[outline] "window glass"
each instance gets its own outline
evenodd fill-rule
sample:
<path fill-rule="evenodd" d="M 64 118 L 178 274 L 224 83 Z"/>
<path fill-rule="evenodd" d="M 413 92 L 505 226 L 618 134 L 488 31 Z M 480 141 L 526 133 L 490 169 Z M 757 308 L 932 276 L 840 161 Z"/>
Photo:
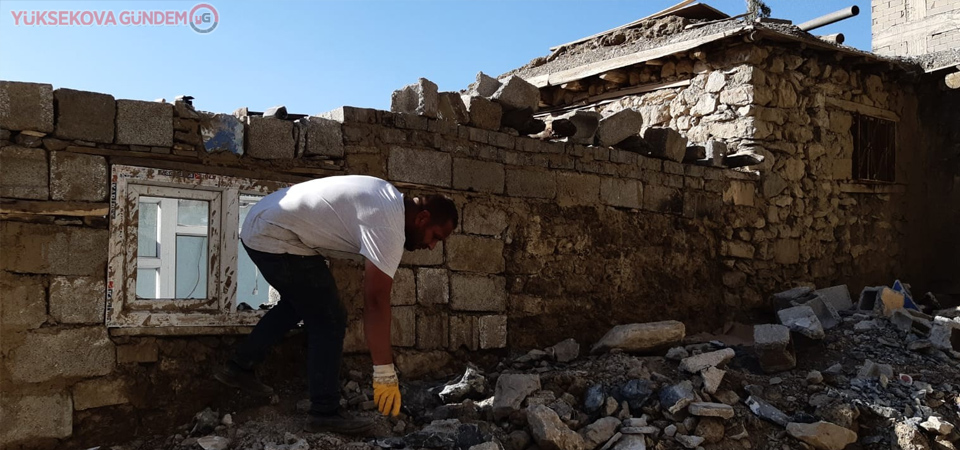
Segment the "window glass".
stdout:
<path fill-rule="evenodd" d="M 139 201 L 139 213 L 138 220 L 139 224 L 138 231 L 138 256 L 143 257 L 158 257 L 158 227 L 159 203 L 155 201 L 149 201 L 149 199 L 144 197 Z"/>
<path fill-rule="evenodd" d="M 207 226 L 208 222 L 208 211 L 209 205 L 207 201 L 197 200 L 179 199 L 178 204 L 177 224 L 184 226 Z"/>
<path fill-rule="evenodd" d="M 158 298 L 157 287 L 158 269 L 151 269 L 137 268 L 137 277 L 136 294 L 138 298 L 153 299 Z"/>
<path fill-rule="evenodd" d="M 238 239 L 237 298 L 238 309 L 245 309 L 241 304 L 245 304 L 253 309 L 257 309 L 262 305 L 268 303 L 270 287 L 248 255 L 241 242 Z M 263 196 L 241 194 L 240 199 L 239 221 L 238 229 L 240 229 L 250 210 Z"/>
<path fill-rule="evenodd" d="M 207 257 L 208 237 L 202 236 L 177 235 L 176 240 L 176 285 L 175 298 L 182 299 L 189 299 L 206 298 L 207 290 Z"/>

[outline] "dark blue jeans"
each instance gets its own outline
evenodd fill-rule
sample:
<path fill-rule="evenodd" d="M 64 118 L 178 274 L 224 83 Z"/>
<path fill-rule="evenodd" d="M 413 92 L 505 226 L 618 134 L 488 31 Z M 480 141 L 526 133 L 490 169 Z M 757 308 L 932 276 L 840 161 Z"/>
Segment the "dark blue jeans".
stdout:
<path fill-rule="evenodd" d="M 244 370 L 250 370 L 258 363 L 262 362 L 270 348 L 302 319 L 308 335 L 308 381 L 311 403 L 310 414 L 331 414 L 339 407 L 340 395 L 339 373 L 346 327 L 346 311 L 338 294 L 336 284 L 323 256 L 306 256 L 267 253 L 248 248 L 244 245 L 251 259 L 259 269 L 265 280 L 280 293 L 280 301 L 265 314 L 245 341 L 237 350 L 231 361 Z"/>

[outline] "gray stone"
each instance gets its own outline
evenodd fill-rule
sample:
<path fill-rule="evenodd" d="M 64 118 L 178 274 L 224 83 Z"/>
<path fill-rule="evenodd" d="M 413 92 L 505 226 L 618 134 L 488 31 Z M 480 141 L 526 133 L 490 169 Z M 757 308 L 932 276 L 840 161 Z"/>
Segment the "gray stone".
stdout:
<path fill-rule="evenodd" d="M 50 163 L 50 195 L 52 200 L 63 201 L 105 201 L 107 197 L 107 189 L 108 171 L 106 159 L 102 156 L 65 152 L 51 152 Z"/>
<path fill-rule="evenodd" d="M 3 175 L 0 179 L 0 196 L 7 198 L 14 198 L 40 200 L 48 200 L 49 194 L 47 152 L 42 149 L 34 149 L 14 146 L 0 147 L 0 165 L 3 171 Z"/>
<path fill-rule="evenodd" d="M 625 426 L 620 429 L 620 432 L 624 434 L 645 435 L 655 435 L 659 434 L 660 430 L 653 426 Z"/>
<path fill-rule="evenodd" d="M 112 95 L 61 88 L 53 91 L 56 116 L 56 128 L 53 134 L 57 137 L 68 140 L 81 140 L 100 143 L 112 143 L 115 135 L 115 125 L 117 108 L 115 99 Z"/>
<path fill-rule="evenodd" d="M 616 326 L 606 333 L 591 349 L 591 353 L 601 353 L 615 348 L 630 352 L 647 352 L 679 344 L 685 336 L 685 328 L 682 322 L 674 321 L 663 321 L 661 322 L 628 324 Z"/>
<path fill-rule="evenodd" d="M 469 96 L 463 95 L 461 98 L 469 114 L 469 120 L 468 124 L 473 127 L 488 130 L 499 130 L 501 125 L 503 111 L 500 105 L 480 96 Z"/>
<path fill-rule="evenodd" d="M 720 92 L 726 85 L 726 81 L 725 76 L 722 71 L 714 71 L 709 74 L 705 85 L 705 89 L 707 92 L 714 93 Z"/>
<path fill-rule="evenodd" d="M 542 405 L 538 405 L 527 409 L 527 420 L 534 438 L 540 448 L 562 450 L 585 450 L 585 445 L 583 437 L 568 428 L 560 419 L 556 413 L 548 407 Z"/>
<path fill-rule="evenodd" d="M 4 330 L 18 331 L 24 329 L 37 329 L 47 320 L 46 286 L 43 277 L 14 274 L 6 271 L 0 271 L 0 292 L 3 292 L 3 306 L 0 310 L 0 323 Z"/>
<path fill-rule="evenodd" d="M 452 160 L 450 154 L 436 151 L 401 147 L 391 147 L 387 163 L 389 177 L 391 180 L 445 187 L 450 187 L 452 180 Z"/>
<path fill-rule="evenodd" d="M 268 118 L 250 115 L 247 119 L 247 126 L 245 130 L 246 138 L 246 155 L 250 157 L 269 160 L 276 159 L 293 159 L 297 148 L 297 135 L 299 130 L 293 122 L 274 118 Z"/>
<path fill-rule="evenodd" d="M 501 374 L 497 379 L 492 408 L 495 415 L 499 417 L 504 417 L 514 411 L 520 409 L 524 399 L 532 393 L 541 389 L 539 374 Z"/>
<path fill-rule="evenodd" d="M 680 364 L 680 369 L 690 373 L 697 373 L 709 367 L 714 367 L 722 365 L 731 359 L 735 356 L 735 351 L 731 348 L 725 348 L 723 349 L 692 356 L 683 359 Z"/>
<path fill-rule="evenodd" d="M 324 156 L 332 158 L 344 158 L 342 123 L 334 120 L 313 116 L 300 118 L 296 123 L 300 128 L 298 133 L 299 141 L 299 154 L 306 156 Z"/>
<path fill-rule="evenodd" d="M 117 100 L 116 131 L 116 144 L 167 147 L 173 146 L 173 106 L 167 103 L 130 100 Z"/>
<path fill-rule="evenodd" d="M 557 361 L 563 363 L 573 361 L 579 356 L 580 346 L 573 337 L 545 349 L 546 353 Z"/>
<path fill-rule="evenodd" d="M 707 393 L 712 395 L 716 393 L 721 383 L 726 372 L 715 367 L 709 367 L 700 372 L 704 382 L 704 389 Z"/>
<path fill-rule="evenodd" d="M 504 165 L 500 163 L 488 161 L 483 161 L 467 158 L 453 158 L 453 188 L 460 190 L 498 194 L 503 194 L 505 187 L 505 174 Z"/>
<path fill-rule="evenodd" d="M 721 419 L 709 417 L 704 417 L 699 420 L 695 429 L 695 433 L 696 435 L 704 438 L 705 443 L 712 444 L 720 442 L 724 438 L 725 430 L 724 421 Z"/>
<path fill-rule="evenodd" d="M 592 144 L 596 135 L 602 115 L 594 111 L 577 110 L 570 113 L 563 115 L 557 118 L 569 120 L 574 125 L 576 132 L 569 137 L 569 142 L 584 144 Z"/>
<path fill-rule="evenodd" d="M 486 315 L 478 318 L 478 339 L 480 349 L 505 348 L 507 341 L 507 316 L 503 315 Z"/>
<path fill-rule="evenodd" d="M 96 229 L 84 227 L 35 224 L 7 221 L 0 221 L 0 261 L 0 265 L 7 270 L 15 272 L 42 274 L 103 276 L 106 268 L 109 232 L 105 229 Z"/>
<path fill-rule="evenodd" d="M 823 382 L 823 376 L 820 372 L 816 370 L 812 370 L 806 375 L 805 381 L 809 384 L 815 385 Z"/>
<path fill-rule="evenodd" d="M 768 421 L 785 427 L 790 421 L 790 417 L 772 405 L 760 398 L 755 396 L 750 396 L 745 401 L 748 407 L 754 414 L 763 419 Z"/>
<path fill-rule="evenodd" d="M 893 448 L 905 450 L 930 450 L 931 447 L 928 439 L 918 427 L 915 421 L 902 421 L 895 424 L 893 429 L 893 433 L 895 440 Z"/>
<path fill-rule="evenodd" d="M 391 100 L 391 112 L 398 112 L 419 115 L 431 118 L 438 118 L 439 100 L 438 88 L 436 84 L 424 78 L 420 78 L 417 83 L 406 86 L 399 90 L 393 92 Z"/>
<path fill-rule="evenodd" d="M 651 147 L 651 156 L 677 162 L 681 162 L 685 156 L 686 150 L 687 139 L 675 130 L 668 128 L 651 127 L 644 130 L 642 137 Z"/>
<path fill-rule="evenodd" d="M 489 277 L 481 275 L 473 275 L 454 273 L 451 277 L 451 295 L 450 308 L 455 311 L 480 311 L 501 312 L 506 310 L 506 285 L 503 277 Z"/>
<path fill-rule="evenodd" d="M 647 450 L 645 436 L 636 434 L 632 435 L 623 434 L 621 438 L 617 440 L 611 450 Z"/>
<path fill-rule="evenodd" d="M 449 279 L 447 269 L 421 268 L 417 270 L 417 281 L 416 286 L 418 303 L 422 305 L 443 304 L 449 303 Z"/>
<path fill-rule="evenodd" d="M 481 72 L 477 72 L 475 86 L 474 90 L 476 94 L 488 99 L 496 93 L 502 85 L 500 81 Z"/>
<path fill-rule="evenodd" d="M 502 209 L 485 203 L 472 202 L 464 206 L 463 213 L 462 222 L 463 231 L 470 234 L 474 234 L 492 236 L 497 236 L 501 235 L 508 225 L 506 212 Z M 456 171 L 454 177 L 456 183 Z M 456 169 L 456 159 L 455 161 L 455 171 Z"/>
<path fill-rule="evenodd" d="M 698 161 L 706 159 L 706 151 L 704 146 L 698 145 L 689 145 L 686 147 L 685 154 L 683 160 L 684 163 L 694 163 Z"/>
<path fill-rule="evenodd" d="M 856 442 L 858 437 L 856 433 L 850 430 L 828 422 L 821 421 L 814 423 L 787 423 L 786 430 L 789 435 L 806 443 L 811 445 L 815 448 L 822 450 L 842 450 L 848 445 Z"/>
<path fill-rule="evenodd" d="M 244 155 L 244 126 L 242 121 L 233 115 L 223 114 L 202 113 L 200 119 L 200 129 L 204 147 L 208 153 L 225 151 L 238 155 Z"/>
<path fill-rule="evenodd" d="M 679 361 L 689 356 L 689 354 L 685 347 L 681 346 L 677 346 L 672 348 L 668 350 L 665 356 L 666 359 Z"/>
<path fill-rule="evenodd" d="M 820 297 L 827 304 L 837 311 L 843 311 L 851 309 L 853 306 L 852 300 L 847 285 L 839 285 L 814 291 L 814 294 Z"/>
<path fill-rule="evenodd" d="M 920 427 L 932 433 L 936 433 L 945 436 L 951 434 L 955 428 L 955 426 L 937 416 L 930 416 L 923 422 L 919 424 Z"/>
<path fill-rule="evenodd" d="M 440 399 L 445 403 L 459 402 L 467 398 L 478 399 L 487 394 L 488 388 L 486 378 L 473 367 L 468 366 L 462 376 L 452 384 L 445 385 L 439 394 Z"/>
<path fill-rule="evenodd" d="M 806 305 L 802 305 L 785 309 L 778 311 L 778 316 L 782 324 L 787 326 L 793 331 L 813 339 L 823 339 L 825 335 L 823 328 L 817 316 L 811 307 Z"/>
<path fill-rule="evenodd" d="M 586 449 L 595 449 L 601 444 L 607 442 L 617 431 L 621 421 L 613 417 L 603 417 L 585 427 L 579 432 L 583 439 Z"/>
<path fill-rule="evenodd" d="M 629 107 L 600 119 L 596 134 L 599 145 L 611 147 L 618 144 L 628 137 L 638 135 L 643 122 L 642 114 L 635 110 Z"/>
<path fill-rule="evenodd" d="M 890 318 L 891 323 L 904 332 L 915 332 L 920 335 L 926 335 L 931 331 L 932 323 L 927 316 L 914 310 L 902 309 L 894 310 Z"/>
<path fill-rule="evenodd" d="M 557 175 L 555 171 L 541 170 L 511 169 L 505 169 L 506 178 L 505 181 L 507 195 L 513 197 L 519 197 L 552 199 L 557 196 Z"/>
<path fill-rule="evenodd" d="M 53 94 L 52 86 L 48 84 L 5 81 L 0 81 L 0 128 L 17 131 L 28 130 L 49 133 L 54 131 L 54 117 Z"/>
<path fill-rule="evenodd" d="M 541 120 L 533 117 L 533 110 L 530 108 L 525 108 L 521 109 L 504 110 L 501 123 L 502 127 L 516 130 L 518 134 L 523 136 L 530 135 L 534 135 L 540 133 L 545 130 L 546 124 Z M 507 149 L 513 149 L 508 146 Z"/>
<path fill-rule="evenodd" d="M 838 311 L 829 303 L 825 301 L 823 297 L 817 296 L 804 304 L 813 310 L 821 324 L 824 330 L 828 330 L 836 327 L 842 322 Z"/>
<path fill-rule="evenodd" d="M 115 345 L 110 341 L 104 326 L 83 328 L 64 329 L 54 334 L 46 334 L 32 333 L 25 336 L 23 345 L 13 349 L 8 361 L 13 380 L 34 383 L 60 378 L 102 376 L 110 373 L 115 369 L 116 357 Z M 82 353 L 85 358 L 75 358 Z"/>
<path fill-rule="evenodd" d="M 105 307 L 104 296 L 107 287 L 102 279 L 93 277 L 54 277 L 50 285 L 50 315 L 58 322 L 65 324 L 90 324 L 103 323 L 105 319 L 104 312 Z"/>
<path fill-rule="evenodd" d="M 112 380 L 104 378 L 99 378 L 78 382 L 73 388 L 73 401 L 75 410 L 82 410 L 129 403 L 126 383 L 121 379 Z"/>
<path fill-rule="evenodd" d="M 725 419 L 729 419 L 733 418 L 735 414 L 734 410 L 731 406 L 721 403 L 699 402 L 693 402 L 688 406 L 688 410 L 692 415 L 702 417 L 715 417 Z"/>
<path fill-rule="evenodd" d="M 441 92 L 439 96 L 438 117 L 441 119 L 451 121 L 461 125 L 467 125 L 470 121 L 470 115 L 460 95 L 454 92 Z"/>
<path fill-rule="evenodd" d="M 0 442 L 5 444 L 22 441 L 58 439 L 70 437 L 73 432 L 73 406 L 70 395 L 64 391 L 51 394 L 25 394 L 17 395 L 5 392 L 0 401 L 0 408 L 3 412 L 4 418 L 4 426 L 0 428 Z"/>
<path fill-rule="evenodd" d="M 704 159 L 698 161 L 698 164 L 714 167 L 722 167 L 724 159 L 728 151 L 725 143 L 711 139 L 704 144 Z"/>
<path fill-rule="evenodd" d="M 881 376 L 884 376 L 888 379 L 893 379 L 894 373 L 892 366 L 888 364 L 877 364 L 867 358 L 859 369 L 857 377 L 865 379 L 875 379 Z"/>
<path fill-rule="evenodd" d="M 674 414 L 684 409 L 695 400 L 692 383 L 689 381 L 683 381 L 677 384 L 660 389 L 659 398 L 661 407 L 670 413 Z"/>
<path fill-rule="evenodd" d="M 500 86 L 490 99 L 502 105 L 507 110 L 512 110 L 529 108 L 535 111 L 539 108 L 540 96 L 539 89 L 525 80 L 518 76 L 512 75 L 503 80 Z"/>
<path fill-rule="evenodd" d="M 960 323 L 948 320 L 942 317 L 936 317 L 934 323 L 930 331 L 929 338 L 932 345 L 936 348 L 947 351 L 960 351 Z"/>
<path fill-rule="evenodd" d="M 673 438 L 686 448 L 689 449 L 695 449 L 699 447 L 705 440 L 703 437 L 680 434 L 678 434 Z"/>

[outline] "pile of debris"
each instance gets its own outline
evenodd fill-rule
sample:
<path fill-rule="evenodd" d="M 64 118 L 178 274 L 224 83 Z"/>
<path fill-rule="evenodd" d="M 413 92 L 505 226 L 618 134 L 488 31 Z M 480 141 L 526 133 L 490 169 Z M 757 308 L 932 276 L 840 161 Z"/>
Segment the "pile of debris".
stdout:
<path fill-rule="evenodd" d="M 207 449 L 296 450 L 342 448 L 513 450 L 533 449 L 592 450 L 772 448 L 837 450 L 845 448 L 922 450 L 953 450 L 960 442 L 957 426 L 960 406 L 960 308 L 941 310 L 931 316 L 918 311 L 907 290 L 898 284 L 893 287 L 866 288 L 855 308 L 845 285 L 823 289 L 799 288 L 774 295 L 780 323 L 755 325 L 750 333 L 686 336 L 684 324 L 674 321 L 614 326 L 585 356 L 572 338 L 545 349 L 536 349 L 483 370 L 471 366 L 450 382 L 406 383 L 403 414 L 397 419 L 380 418 L 375 438 L 350 439 L 329 434 L 311 434 L 301 431 L 306 400 L 295 410 L 277 411 L 237 425 L 231 416 L 205 411 L 177 435 L 121 446 L 116 449 Z M 362 389 L 364 374 L 352 372 L 344 387 L 344 406 L 373 417 L 377 415 L 368 389 Z"/>

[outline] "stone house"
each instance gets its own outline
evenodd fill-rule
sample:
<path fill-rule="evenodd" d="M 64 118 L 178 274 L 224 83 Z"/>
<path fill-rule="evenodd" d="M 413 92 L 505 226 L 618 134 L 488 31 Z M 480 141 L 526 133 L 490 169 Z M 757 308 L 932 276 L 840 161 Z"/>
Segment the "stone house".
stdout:
<path fill-rule="evenodd" d="M 949 221 L 958 218 L 956 147 L 957 91 L 941 90 L 942 72 L 829 43 L 779 22 L 746 23 L 709 8 L 697 7 L 650 19 L 561 48 L 511 73 L 536 86 L 540 119 L 548 129 L 533 137 L 504 126 L 514 107 L 475 86 L 465 95 L 439 92 L 425 79 L 406 91 L 415 93 L 411 108 L 399 94 L 395 112 L 345 107 L 315 116 L 237 111 L 233 115 L 196 112 L 185 99 L 171 103 L 139 101 L 33 83 L 0 81 L 0 296 L 0 411 L 3 448 L 101 445 L 123 437 L 118 428 L 141 434 L 186 421 L 194 412 L 230 396 L 208 376 L 273 299 L 236 242 L 244 211 L 262 195 L 294 182 L 338 174 L 368 174 L 389 179 L 407 193 L 441 192 L 452 197 L 461 209 L 461 226 L 439 251 L 407 253 L 395 278 L 393 338 L 401 371 L 412 379 L 443 367 L 455 359 L 551 345 L 568 337 L 592 343 L 613 324 L 666 319 L 684 320 L 690 331 L 708 330 L 762 311 L 768 295 L 797 283 L 848 284 L 852 292 L 901 277 L 920 289 L 957 291 L 958 243 Z M 347 255 L 331 255 L 331 264 L 351 318 L 347 347 L 362 362 L 361 260 Z M 283 381 L 285 373 L 301 373 L 302 348 L 284 345 L 269 362 L 268 382 Z M 560 119 L 594 114 L 597 134 L 559 136 Z M 640 127 L 607 141 L 616 114 L 630 108 L 640 114 L 626 122 Z"/>

